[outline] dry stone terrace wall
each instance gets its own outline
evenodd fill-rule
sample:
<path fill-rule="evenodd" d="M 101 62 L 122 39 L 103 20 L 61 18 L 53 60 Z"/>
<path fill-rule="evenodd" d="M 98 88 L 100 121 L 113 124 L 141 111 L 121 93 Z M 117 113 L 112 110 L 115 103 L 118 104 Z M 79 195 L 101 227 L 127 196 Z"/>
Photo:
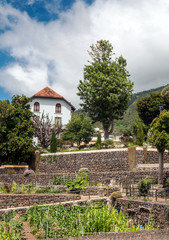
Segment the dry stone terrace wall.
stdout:
<path fill-rule="evenodd" d="M 119 233 L 112 233 L 96 235 L 92 235 L 80 237 L 62 238 L 58 238 L 58 240 L 144 240 L 168 240 L 169 238 L 169 230 L 165 229 L 166 230 L 151 230 L 135 232 Z"/>
<path fill-rule="evenodd" d="M 74 173 L 79 171 L 79 169 L 83 168 L 87 168 L 91 172 L 101 172 L 122 171 L 129 170 L 128 157 L 128 153 L 127 149 L 122 149 L 118 150 L 112 149 L 114 150 L 109 150 L 105 151 L 105 150 L 86 152 L 81 152 L 75 153 L 77 152 L 69 153 L 57 153 L 52 155 L 58 156 L 57 157 L 57 162 L 54 161 L 49 163 L 48 161 L 41 161 L 39 167 L 39 171 L 42 173 L 48 172 L 49 173 Z M 42 154 L 40 159 L 47 159 L 48 156 L 53 154 Z"/>
<path fill-rule="evenodd" d="M 144 225 L 144 224 L 149 222 L 152 215 L 155 226 L 155 227 L 164 228 L 168 227 L 169 225 L 169 212 L 167 204 L 163 204 L 155 202 L 154 203 L 141 201 L 135 200 L 130 200 L 119 198 L 120 199 L 116 199 L 115 206 L 116 208 L 119 204 L 121 207 L 121 211 L 126 214 L 128 214 L 130 218 L 132 218 L 134 223 Z"/>
<path fill-rule="evenodd" d="M 146 177 L 150 177 L 156 179 L 157 179 L 158 175 L 158 171 L 136 171 L 138 172 L 131 171 L 113 172 L 115 171 L 111 172 L 98 172 L 100 173 L 94 172 L 90 173 L 89 176 L 90 184 L 95 183 L 93 184 L 103 183 L 107 185 L 109 184 L 112 179 L 117 181 L 119 183 L 126 183 L 126 184 L 130 183 L 135 184 L 133 183 L 138 183 L 138 181 Z M 52 183 L 54 175 L 55 176 L 60 177 L 64 175 L 62 174 L 51 173 L 49 174 L 41 174 L 35 175 L 37 174 L 32 174 L 28 176 L 24 176 L 23 174 L 15 174 L 11 176 L 7 174 L 3 175 L 0 175 L 0 182 L 1 184 L 6 183 L 10 183 L 13 181 L 20 185 L 22 184 L 26 185 L 32 183 L 35 185 L 45 186 L 53 184 Z M 164 181 L 168 176 L 169 178 L 169 171 L 164 171 Z M 70 174 L 70 176 L 74 176 L 74 174 Z"/>
<path fill-rule="evenodd" d="M 136 155 L 137 163 L 140 164 L 146 163 L 153 164 L 159 163 L 159 154 L 156 149 L 147 150 L 147 157 L 144 156 L 144 151 L 142 150 L 138 150 L 137 148 Z M 169 152 L 167 151 L 165 151 L 164 156 L 164 163 L 169 163 Z"/>
<path fill-rule="evenodd" d="M 23 165 L 16 166 L 18 165 L 2 165 L 0 168 L 0 174 L 8 174 L 6 173 L 10 174 L 14 173 L 19 174 L 25 173 L 23 172 L 28 169 L 28 166 L 26 165 L 21 166 Z"/>
<path fill-rule="evenodd" d="M 108 184 L 110 183 L 110 180 L 114 180 L 118 182 L 118 183 L 131 184 L 131 183 L 133 184 L 137 183 L 142 179 L 148 177 L 152 178 L 153 179 L 158 179 L 158 171 L 156 170 L 152 171 L 129 171 L 115 172 L 111 172 L 103 173 L 105 172 L 97 173 L 91 173 L 90 176 L 90 182 L 92 182 Z M 169 171 L 164 171 L 164 182 L 166 178 L 169 177 Z"/>
<path fill-rule="evenodd" d="M 4 209 L 8 208 L 19 207 L 29 206 L 43 204 L 49 204 L 53 203 L 70 201 L 75 200 L 80 200 L 80 195 L 62 194 L 0 194 L 0 209 Z"/>
<path fill-rule="evenodd" d="M 41 154 L 41 159 L 39 167 L 39 172 L 44 173 L 48 172 L 51 173 L 74 173 L 78 172 L 80 168 L 88 168 L 90 172 L 108 172 L 115 171 L 129 171 L 128 154 L 128 149 L 112 149 L 110 150 L 104 150 L 85 152 L 58 153 L 54 154 Z M 153 149 L 148 149 L 146 159 L 143 150 L 137 149 L 136 154 L 137 164 L 147 163 L 151 164 L 158 163 L 159 155 L 157 151 Z M 164 162 L 169 164 L 169 155 L 167 151 L 164 154 Z M 55 156 L 57 159 L 57 161 L 51 161 L 50 159 Z"/>

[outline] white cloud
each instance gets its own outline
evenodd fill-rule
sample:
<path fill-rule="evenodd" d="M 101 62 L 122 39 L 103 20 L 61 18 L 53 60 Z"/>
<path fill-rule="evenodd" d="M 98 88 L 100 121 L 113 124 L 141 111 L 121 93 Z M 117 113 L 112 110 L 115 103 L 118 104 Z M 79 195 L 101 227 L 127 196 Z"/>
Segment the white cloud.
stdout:
<path fill-rule="evenodd" d="M 78 82 L 83 76 L 83 68 L 89 58 L 87 51 L 90 45 L 98 40 L 103 39 L 109 40 L 113 44 L 116 56 L 122 55 L 127 59 L 128 65 L 128 69 L 131 75 L 131 80 L 134 81 L 136 91 L 144 90 L 167 84 L 169 81 L 169 70 L 168 66 L 169 58 L 169 31 L 168 27 L 169 19 L 169 4 L 168 0 L 148 0 L 137 1 L 131 0 L 97 0 L 90 6 L 79 0 L 68 11 L 60 13 L 59 19 L 46 24 L 37 22 L 29 17 L 26 13 L 22 13 L 8 5 L 0 7 L 0 18 L 4 28 L 8 27 L 12 29 L 0 36 L 0 48 L 8 50 L 11 55 L 16 59 L 16 63 L 8 66 L 0 70 L 0 85 L 12 93 L 25 94 L 29 97 L 47 85 L 51 87 L 70 101 L 77 107 L 79 99 L 76 95 Z M 15 18 L 15 21 L 10 20 Z"/>

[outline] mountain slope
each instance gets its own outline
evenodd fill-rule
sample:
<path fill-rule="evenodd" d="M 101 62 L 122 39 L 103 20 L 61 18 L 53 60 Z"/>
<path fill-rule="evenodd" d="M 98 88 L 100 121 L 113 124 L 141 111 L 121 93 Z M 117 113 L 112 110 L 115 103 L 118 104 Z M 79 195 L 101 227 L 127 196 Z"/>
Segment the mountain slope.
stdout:
<path fill-rule="evenodd" d="M 124 115 L 123 119 L 121 120 L 117 120 L 115 121 L 114 132 L 115 135 L 121 135 L 122 132 L 128 130 L 130 130 L 132 128 L 132 124 L 138 116 L 136 108 L 136 105 L 137 101 L 146 96 L 150 95 L 150 93 L 156 93 L 161 92 L 164 87 L 166 87 L 167 86 L 163 86 L 158 88 L 147 90 L 148 91 L 144 91 L 137 93 L 135 93 L 129 103 L 129 106 Z"/>

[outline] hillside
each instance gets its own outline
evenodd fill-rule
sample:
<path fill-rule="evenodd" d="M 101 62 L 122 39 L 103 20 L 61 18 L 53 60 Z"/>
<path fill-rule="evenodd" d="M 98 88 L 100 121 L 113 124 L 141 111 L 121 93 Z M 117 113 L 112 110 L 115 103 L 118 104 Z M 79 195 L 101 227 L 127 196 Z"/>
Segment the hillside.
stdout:
<path fill-rule="evenodd" d="M 135 93 L 129 103 L 129 106 L 122 120 L 117 120 L 115 121 L 114 134 L 116 135 L 120 135 L 123 131 L 128 130 L 130 130 L 132 126 L 132 124 L 138 116 L 136 109 L 136 104 L 138 100 L 146 96 L 150 95 L 150 93 L 157 93 L 162 91 L 162 89 L 166 86 L 163 86 L 158 88 L 147 90 L 148 91 L 144 91 L 137 93 Z"/>

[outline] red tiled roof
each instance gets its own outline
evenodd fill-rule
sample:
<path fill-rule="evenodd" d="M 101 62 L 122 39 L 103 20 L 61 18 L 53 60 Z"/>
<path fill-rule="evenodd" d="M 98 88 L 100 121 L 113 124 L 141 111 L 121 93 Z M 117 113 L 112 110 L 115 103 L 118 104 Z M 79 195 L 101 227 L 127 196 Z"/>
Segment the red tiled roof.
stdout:
<path fill-rule="evenodd" d="M 62 98 L 63 100 L 63 97 L 48 87 L 46 87 L 44 88 L 32 96 L 32 98 L 35 97 L 46 97 L 49 98 L 47 97 L 52 98 Z"/>
<path fill-rule="evenodd" d="M 62 99 L 68 103 L 72 108 L 74 110 L 76 109 L 73 105 L 60 95 L 54 91 L 50 88 L 48 87 L 46 87 L 44 88 L 32 96 L 31 98 L 39 97 L 42 98 L 57 98 Z"/>

